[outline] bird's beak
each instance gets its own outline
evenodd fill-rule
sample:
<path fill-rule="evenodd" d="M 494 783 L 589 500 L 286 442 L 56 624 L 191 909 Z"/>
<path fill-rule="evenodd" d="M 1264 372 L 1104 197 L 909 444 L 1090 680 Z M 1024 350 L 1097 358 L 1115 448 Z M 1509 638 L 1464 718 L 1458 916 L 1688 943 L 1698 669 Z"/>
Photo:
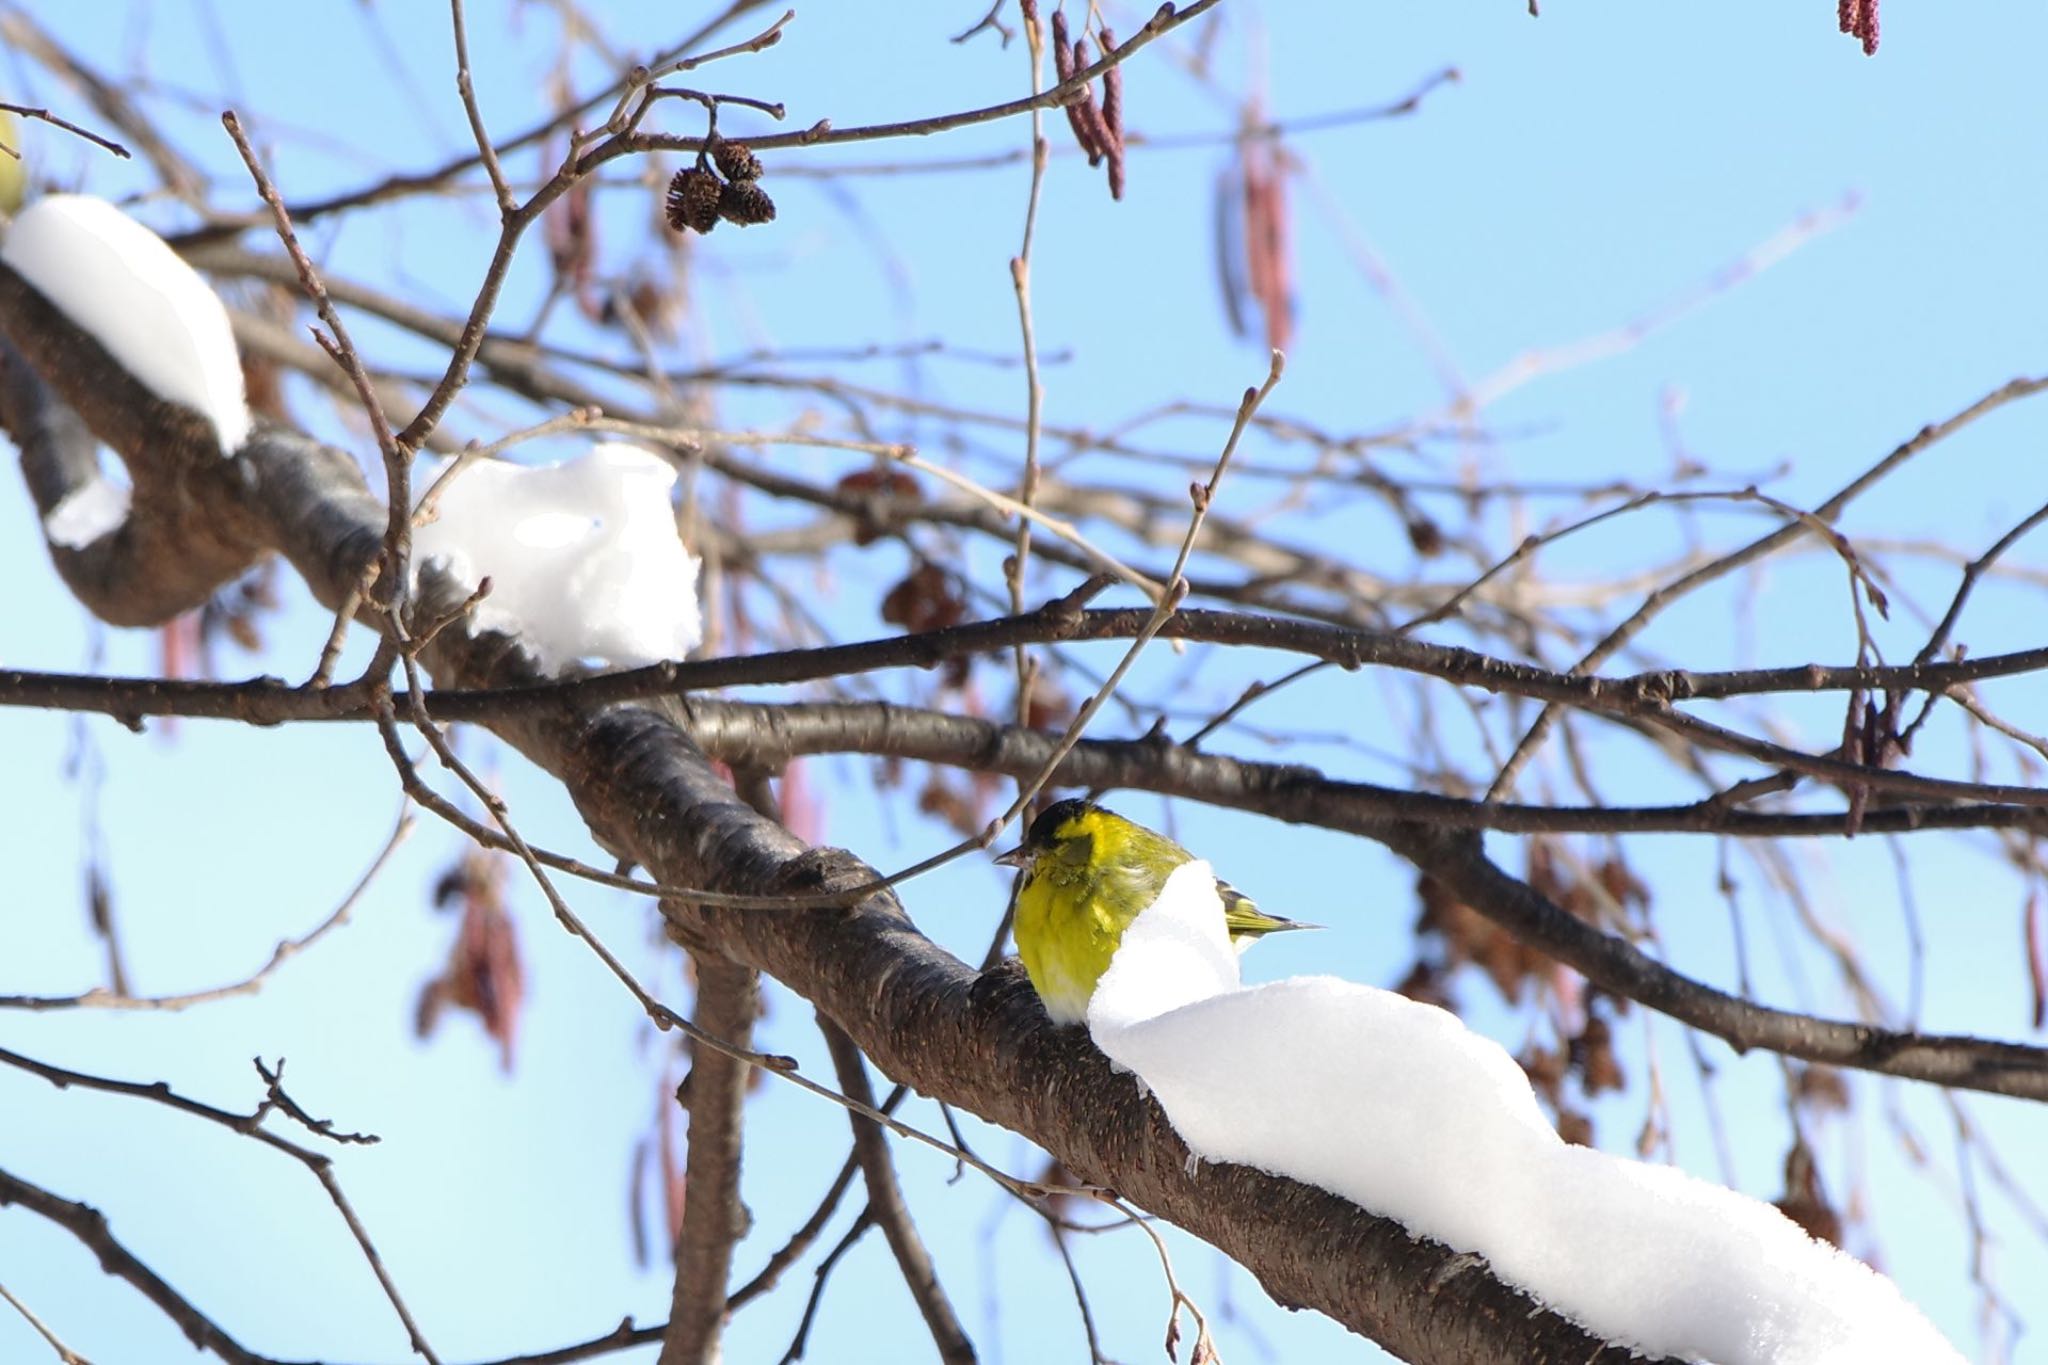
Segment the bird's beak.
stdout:
<path fill-rule="evenodd" d="M 1019 845 L 995 857 L 994 862 L 999 865 L 1018 868 L 1023 868 L 1031 861 L 1023 846 Z"/>

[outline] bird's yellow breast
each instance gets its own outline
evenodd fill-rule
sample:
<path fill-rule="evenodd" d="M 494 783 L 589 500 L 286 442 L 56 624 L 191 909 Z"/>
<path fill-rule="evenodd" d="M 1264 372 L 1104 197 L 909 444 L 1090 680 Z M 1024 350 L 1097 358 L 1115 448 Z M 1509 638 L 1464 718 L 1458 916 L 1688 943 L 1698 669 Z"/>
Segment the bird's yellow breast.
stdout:
<path fill-rule="evenodd" d="M 1170 876 L 1193 856 L 1175 841 L 1090 803 L 1071 799 L 1049 807 L 1033 825 L 1022 845 L 1002 860 L 1022 868 L 1015 891 L 1014 932 L 1022 961 L 1051 1019 L 1064 1024 L 1085 1022 L 1089 1002 L 1131 923 L 1157 900 Z M 1306 926 L 1261 911 L 1251 900 L 1220 880 L 1215 883 L 1217 907 L 1231 940 L 1240 948 L 1269 932 Z"/>
<path fill-rule="evenodd" d="M 1018 893 L 1014 931 L 1021 959 L 1052 1020 L 1059 1023 L 1082 1023 L 1098 980 L 1109 966 L 1124 929 L 1136 910 L 1119 913 L 1112 907 L 1122 904 L 1140 909 L 1149 904 L 1158 888 L 1108 884 L 1126 876 L 1117 866 L 1077 866 L 1046 856 L 1025 872 Z"/>

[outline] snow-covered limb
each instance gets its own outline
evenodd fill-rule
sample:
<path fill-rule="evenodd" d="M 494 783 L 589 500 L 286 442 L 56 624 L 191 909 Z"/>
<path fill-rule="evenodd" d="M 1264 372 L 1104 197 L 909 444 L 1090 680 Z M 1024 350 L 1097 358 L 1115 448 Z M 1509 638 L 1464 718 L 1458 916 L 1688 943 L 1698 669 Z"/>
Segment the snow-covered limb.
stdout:
<path fill-rule="evenodd" d="M 414 567 L 433 566 L 469 593 L 488 575 L 493 586 L 467 619 L 470 632 L 495 631 L 516 636 L 546 674 L 557 675 L 583 661 L 618 670 L 685 657 L 702 636 L 696 589 L 699 561 L 680 544 L 669 494 L 677 475 L 667 460 L 636 445 L 599 442 L 582 458 L 546 467 L 487 460 L 457 472 L 438 496 L 435 518 L 414 532 Z M 443 461 L 421 484 L 428 487 L 447 464 Z"/>
<path fill-rule="evenodd" d="M 99 475 L 93 475 L 65 496 L 43 519 L 45 535 L 51 544 L 71 549 L 82 549 L 117 529 L 126 521 L 131 506 L 131 490 L 127 485 L 115 483 Z"/>
<path fill-rule="evenodd" d="M 247 440 L 251 424 L 240 361 L 225 308 L 210 286 L 155 233 L 106 200 L 84 195 L 49 195 L 17 214 L 0 246 L 0 259 L 100 344 L 119 364 L 161 398 L 197 410 L 213 427 L 223 454 L 232 454 Z"/>
<path fill-rule="evenodd" d="M 1317 1185 L 1458 1250 L 1480 1253 L 1499 1276 L 1602 1336 L 1647 1351 L 1736 1365 L 1937 1365 L 1962 1359 L 1891 1282 L 1847 1254 L 1814 1240 L 1771 1206 L 1682 1173 L 1563 1143 L 1546 1122 L 1521 1069 L 1504 1050 L 1441 1009 L 1334 977 L 1299 977 L 1243 988 L 1208 864 L 1196 861 L 1177 869 L 1156 902 L 1129 927 L 1089 1006 L 1089 1026 L 1099 1048 L 1148 1086 L 1189 1148 L 1202 1159 L 1243 1164 Z"/>

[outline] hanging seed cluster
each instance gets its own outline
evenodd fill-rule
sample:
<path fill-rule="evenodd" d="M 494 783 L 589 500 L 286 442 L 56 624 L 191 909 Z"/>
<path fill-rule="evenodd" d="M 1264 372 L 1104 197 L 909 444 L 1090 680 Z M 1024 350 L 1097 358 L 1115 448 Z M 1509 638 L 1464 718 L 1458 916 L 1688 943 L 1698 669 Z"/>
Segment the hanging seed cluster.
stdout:
<path fill-rule="evenodd" d="M 1878 0 L 1838 0 L 1838 23 L 1841 31 L 1860 40 L 1865 55 L 1876 55 L 1879 39 L 1879 27 Z"/>
<path fill-rule="evenodd" d="M 1092 85 L 1083 87 L 1080 95 L 1064 106 L 1070 128 L 1091 167 L 1107 162 L 1107 176 L 1112 199 L 1122 200 L 1126 177 L 1121 65 L 1112 67 L 1102 75 L 1103 98 L 1098 105 Z M 1052 52 L 1057 79 L 1063 84 L 1094 63 L 1095 56 L 1085 38 L 1072 38 L 1064 10 L 1056 10 L 1051 17 Z M 1098 33 L 1105 54 L 1115 48 L 1114 34 L 1104 25 Z M 1026 11 L 1028 21 L 1036 23 L 1035 4 Z"/>
<path fill-rule="evenodd" d="M 707 146 L 708 157 L 701 153 L 697 165 L 677 172 L 668 186 L 665 208 L 668 223 L 677 231 L 711 232 L 721 218 L 740 226 L 772 222 L 777 214 L 773 200 L 758 184 L 763 168 L 757 156 L 743 143 L 713 136 Z"/>

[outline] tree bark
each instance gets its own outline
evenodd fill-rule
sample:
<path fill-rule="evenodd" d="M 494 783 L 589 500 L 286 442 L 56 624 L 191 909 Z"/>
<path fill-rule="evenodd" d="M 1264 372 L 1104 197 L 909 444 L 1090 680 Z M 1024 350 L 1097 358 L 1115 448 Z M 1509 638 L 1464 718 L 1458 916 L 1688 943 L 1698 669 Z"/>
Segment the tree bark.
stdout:
<path fill-rule="evenodd" d="M 1247 1267 L 1280 1304 L 1320 1311 L 1407 1359 L 1450 1365 L 1619 1362 L 1642 1359 L 1545 1310 L 1468 1257 L 1422 1240 L 1330 1193 L 1240 1166 L 1191 1165 L 1170 1125 L 1129 1076 L 1117 1074 L 1081 1030 L 1052 1026 L 1014 963 L 980 975 L 920 935 L 893 894 L 877 893 L 845 909 L 784 912 L 662 906 L 683 937 L 779 978 L 837 1022 L 883 1071 L 902 1082 L 1027 1136 L 1082 1180 L 1105 1186 L 1215 1245 Z M 875 871 L 844 851 L 810 848 L 741 801 L 690 737 L 686 702 L 579 703 L 496 723 L 490 728 L 561 780 L 601 843 L 671 885 L 759 895 L 844 888 L 876 879 Z M 84 599 L 108 620 L 197 606 L 231 556 L 210 553 L 226 544 L 248 565 L 273 548 L 286 556 L 324 604 L 339 605 L 378 552 L 385 514 L 348 457 L 280 427 L 264 428 L 238 458 L 174 481 L 157 571 L 175 579 L 175 591 L 123 579 Z M 126 460 L 139 488 L 185 457 L 196 415 L 154 400 L 11 271 L 0 265 L 0 326 L 54 394 L 43 394 L 12 359 L 0 411 L 29 463 L 40 437 L 28 400 L 61 399 Z M 445 630 L 423 657 L 440 686 L 484 687 L 534 681 L 532 666 L 514 639 Z M 176 576 L 183 543 L 210 554 L 207 574 Z"/>

